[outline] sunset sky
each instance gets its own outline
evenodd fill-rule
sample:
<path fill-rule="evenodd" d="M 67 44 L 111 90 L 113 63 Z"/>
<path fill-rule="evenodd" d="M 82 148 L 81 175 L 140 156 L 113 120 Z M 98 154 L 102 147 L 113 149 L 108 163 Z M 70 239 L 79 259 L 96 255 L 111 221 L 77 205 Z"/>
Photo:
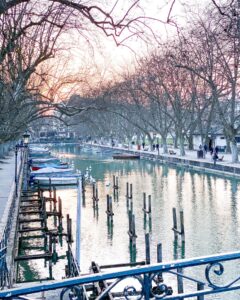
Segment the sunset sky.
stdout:
<path fill-rule="evenodd" d="M 86 79 L 85 74 L 88 74 L 88 81 L 90 77 L 92 82 L 101 79 L 100 81 L 108 80 L 127 70 L 131 71 L 137 58 L 139 58 L 156 47 L 159 41 L 167 39 L 169 37 L 173 38 L 177 31 L 177 26 L 186 26 L 186 19 L 192 17 L 207 3 L 211 3 L 211 0 L 198 1 L 190 0 L 183 1 L 179 0 L 172 1 L 166 0 L 141 0 L 140 3 L 142 10 L 137 11 L 138 15 L 145 15 L 156 20 L 147 19 L 147 24 L 152 30 L 154 34 L 146 27 L 145 32 L 142 38 L 135 36 L 126 40 L 122 45 L 117 47 L 115 43 L 111 37 L 107 37 L 98 29 L 94 28 L 88 33 L 84 32 L 84 37 L 76 31 L 72 31 L 68 36 L 63 39 L 65 44 L 68 49 L 65 53 L 67 62 L 67 66 L 65 65 L 65 72 L 78 73 Z M 167 25 L 167 19 L 170 8 L 173 2 L 174 2 L 170 17 L 171 22 Z M 120 7 L 116 14 L 122 14 Z M 109 1 L 112 3 L 116 1 Z M 122 1 L 126 4 L 128 2 Z"/>

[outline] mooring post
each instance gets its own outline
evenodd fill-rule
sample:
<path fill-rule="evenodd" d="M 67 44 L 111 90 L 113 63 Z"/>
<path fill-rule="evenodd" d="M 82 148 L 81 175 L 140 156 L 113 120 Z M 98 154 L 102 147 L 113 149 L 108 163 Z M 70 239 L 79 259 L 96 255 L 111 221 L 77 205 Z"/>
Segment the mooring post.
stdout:
<path fill-rule="evenodd" d="M 146 214 L 146 194 L 144 191 L 143 196 L 143 205 L 144 217 Z"/>
<path fill-rule="evenodd" d="M 69 214 L 67 214 L 67 241 L 68 243 L 72 243 L 73 242 L 72 237 L 72 221 L 69 216 Z"/>
<path fill-rule="evenodd" d="M 115 175 L 113 175 L 113 190 L 115 190 L 116 186 L 116 182 Z"/>
<path fill-rule="evenodd" d="M 149 195 L 148 198 L 148 213 L 151 214 L 151 195 Z"/>
<path fill-rule="evenodd" d="M 162 262 L 162 244 L 160 243 L 158 244 L 157 245 L 157 262 L 160 263 Z M 159 272 L 157 276 L 158 280 L 158 282 L 162 282 L 163 281 L 163 277 L 162 272 Z"/>
<path fill-rule="evenodd" d="M 107 208 L 106 212 L 108 215 L 109 211 L 109 205 L 110 207 L 109 202 L 109 195 L 107 193 Z"/>
<path fill-rule="evenodd" d="M 86 177 L 82 176 L 82 181 L 81 179 L 82 187 L 82 201 L 84 207 L 85 205 L 85 178 Z"/>
<path fill-rule="evenodd" d="M 98 200 L 99 202 L 98 195 L 98 188 L 96 184 L 95 197 L 96 195 L 96 209 L 98 209 Z"/>
<path fill-rule="evenodd" d="M 112 202 L 112 198 L 113 197 L 109 196 L 109 210 L 111 215 L 113 215 L 113 211 Z"/>
<path fill-rule="evenodd" d="M 181 233 L 182 242 L 185 242 L 185 236 L 184 221 L 184 215 L 183 211 L 180 211 L 180 219 Z"/>
<path fill-rule="evenodd" d="M 133 196 L 132 195 L 132 191 L 133 187 L 132 189 L 132 184 L 130 184 L 130 197 L 132 201 Z"/>
<path fill-rule="evenodd" d="M 129 205 L 129 184 L 127 181 L 126 186 L 126 198 L 127 208 Z"/>
<path fill-rule="evenodd" d="M 182 272 L 182 268 L 178 267 L 180 268 L 177 268 L 177 273 L 180 275 L 177 275 L 177 279 L 178 293 L 180 294 L 184 292 L 183 283 L 183 277 L 181 276 Z"/>
<path fill-rule="evenodd" d="M 106 212 L 109 217 L 110 215 L 112 219 L 113 214 L 114 216 L 112 205 L 112 197 L 108 195 L 107 196 L 107 208 Z"/>
<path fill-rule="evenodd" d="M 173 224 L 174 238 L 177 239 L 177 219 L 176 212 L 176 208 L 174 208 L 176 207 L 172 208 L 173 218 Z"/>
<path fill-rule="evenodd" d="M 150 264 L 150 240 L 149 233 L 146 233 L 145 236 L 145 244 L 146 260 L 146 264 Z"/>
<path fill-rule="evenodd" d="M 93 204 L 93 208 L 95 208 L 96 196 L 96 187 L 94 182 L 92 185 L 92 196 Z"/>

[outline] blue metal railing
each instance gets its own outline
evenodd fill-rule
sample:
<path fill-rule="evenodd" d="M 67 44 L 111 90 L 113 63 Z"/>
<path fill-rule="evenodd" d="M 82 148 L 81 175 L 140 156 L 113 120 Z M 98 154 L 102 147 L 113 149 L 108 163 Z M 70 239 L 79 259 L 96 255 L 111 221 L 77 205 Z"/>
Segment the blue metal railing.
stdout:
<path fill-rule="evenodd" d="M 240 275 L 236 276 L 233 280 L 227 279 L 228 282 L 223 283 L 223 280 L 225 272 L 224 263 L 230 261 L 235 261 L 231 268 L 231 273 L 233 266 L 239 268 L 240 264 L 236 262 L 240 257 L 240 252 L 233 252 L 224 254 L 208 256 L 198 258 L 181 260 L 139 267 L 112 272 L 94 274 L 62 280 L 32 285 L 19 288 L 0 291 L 0 299 L 23 299 L 23 296 L 39 292 L 61 289 L 60 299 L 63 299 L 64 295 L 69 295 L 78 299 L 86 299 L 85 293 L 83 292 L 85 287 L 98 282 L 108 282 L 108 287 L 99 294 L 95 298 L 99 300 L 105 297 L 110 292 L 114 296 L 113 287 L 116 288 L 119 283 L 132 277 L 137 282 L 137 286 L 125 284 L 121 292 L 122 297 L 128 299 L 132 296 L 135 296 L 135 299 L 148 299 L 152 298 L 163 299 L 185 299 L 193 297 L 199 300 L 203 300 L 205 295 L 215 294 L 219 293 L 232 291 L 240 289 Z M 191 288 L 187 287 L 185 293 L 182 289 L 181 293 L 173 286 L 173 294 L 168 284 L 174 285 L 177 278 L 191 283 Z M 164 280 L 158 280 L 159 274 Z M 239 270 L 236 270 L 236 274 L 240 274 Z M 189 268 L 191 271 L 188 275 Z M 170 279 L 170 276 L 174 277 Z"/>

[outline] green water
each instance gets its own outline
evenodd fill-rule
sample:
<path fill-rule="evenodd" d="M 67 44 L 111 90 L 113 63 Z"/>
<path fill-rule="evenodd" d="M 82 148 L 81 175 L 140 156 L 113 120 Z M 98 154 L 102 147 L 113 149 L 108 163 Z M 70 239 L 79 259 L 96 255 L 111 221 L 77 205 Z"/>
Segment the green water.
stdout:
<path fill-rule="evenodd" d="M 112 160 L 112 153 L 96 153 L 74 146 L 56 147 L 52 150 L 54 154 L 83 172 L 90 167 L 92 176 L 96 179 L 99 193 L 99 210 L 95 211 L 92 204 L 92 185 L 86 185 L 86 200 L 82 208 L 81 233 L 81 269 L 83 273 L 88 272 L 91 261 L 95 261 L 100 265 L 119 263 L 126 263 L 134 260 L 139 261 L 145 260 L 145 233 L 150 231 L 151 262 L 155 263 L 157 259 L 156 249 L 158 243 L 162 243 L 163 255 L 163 261 L 201 256 L 239 250 L 240 222 L 239 199 L 240 186 L 238 180 L 198 173 L 193 171 L 187 171 L 182 168 L 171 168 L 153 161 L 141 160 Z M 133 210 L 136 220 L 136 252 L 132 252 L 129 242 L 128 229 L 128 210 L 126 202 L 126 182 L 133 183 Z M 63 215 L 69 213 L 73 220 L 73 231 L 77 230 L 75 226 L 77 195 L 76 188 L 60 188 L 56 193 L 63 199 Z M 185 238 L 185 245 L 182 244 L 180 237 L 174 242 L 172 214 L 172 207 L 176 207 L 179 221 L 179 211 L 184 210 Z M 109 226 L 106 213 L 106 194 L 113 195 L 112 175 L 119 176 L 119 199 L 113 202 L 113 225 Z M 152 197 L 152 219 L 150 224 L 148 220 L 144 223 L 143 206 L 143 192 Z M 65 263 L 63 259 L 57 266 L 53 273 L 53 278 L 61 278 L 64 273 Z M 42 269 L 37 264 L 34 268 Z M 64 252 L 64 248 L 58 251 Z M 235 273 L 231 271 L 233 278 Z M 213 299 L 224 299 L 222 297 Z"/>

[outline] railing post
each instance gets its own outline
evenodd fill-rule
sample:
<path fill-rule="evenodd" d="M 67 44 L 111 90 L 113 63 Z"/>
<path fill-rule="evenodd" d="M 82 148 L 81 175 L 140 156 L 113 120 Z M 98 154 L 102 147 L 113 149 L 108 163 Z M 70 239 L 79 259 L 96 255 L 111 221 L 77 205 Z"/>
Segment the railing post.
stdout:
<path fill-rule="evenodd" d="M 150 298 L 150 290 L 151 286 L 150 282 L 150 278 L 148 274 L 144 274 L 144 280 L 143 284 L 144 284 L 143 290 L 144 292 L 144 300 L 149 300 Z"/>
<path fill-rule="evenodd" d="M 203 290 L 204 290 L 204 284 L 202 283 L 197 283 L 197 289 L 198 291 Z M 204 300 L 204 295 L 201 295 L 197 297 L 197 300 Z"/>
<path fill-rule="evenodd" d="M 15 194 L 17 198 L 18 194 L 18 175 L 17 168 L 18 160 L 17 162 L 18 151 L 18 147 L 16 144 L 15 149 Z"/>

